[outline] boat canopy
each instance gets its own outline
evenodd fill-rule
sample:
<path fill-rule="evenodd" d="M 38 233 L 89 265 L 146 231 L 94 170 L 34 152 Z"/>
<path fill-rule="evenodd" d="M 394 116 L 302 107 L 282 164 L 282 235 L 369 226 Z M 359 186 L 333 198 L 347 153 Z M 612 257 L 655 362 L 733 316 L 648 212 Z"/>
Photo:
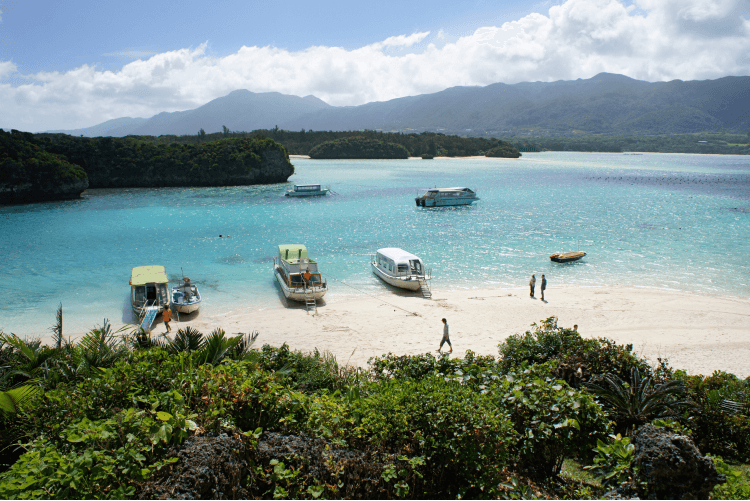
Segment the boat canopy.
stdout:
<path fill-rule="evenodd" d="M 158 283 L 156 284 L 168 283 L 168 278 L 166 272 L 165 267 L 156 265 L 146 266 L 136 267 L 132 269 L 131 276 L 130 285 L 135 286 L 140 286 L 145 285 L 148 283 Z"/>
<path fill-rule="evenodd" d="M 315 263 L 315 261 L 309 258 L 307 250 L 305 246 L 300 244 L 287 244 L 283 245 L 278 245 L 280 259 L 295 264 L 305 260 L 310 263 Z"/>
<path fill-rule="evenodd" d="M 377 251 L 378 254 L 393 261 L 395 263 L 408 263 L 412 260 L 421 261 L 420 258 L 402 249 L 398 248 L 382 248 Z"/>

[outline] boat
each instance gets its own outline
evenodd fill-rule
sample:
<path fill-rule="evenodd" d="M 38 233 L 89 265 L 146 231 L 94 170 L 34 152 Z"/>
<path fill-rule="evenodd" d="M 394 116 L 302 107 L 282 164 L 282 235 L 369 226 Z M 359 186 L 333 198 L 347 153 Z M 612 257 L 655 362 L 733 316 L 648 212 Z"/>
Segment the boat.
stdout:
<path fill-rule="evenodd" d="M 420 207 L 435 207 L 450 206 L 469 205 L 479 200 L 479 198 L 473 190 L 465 187 L 454 187 L 450 188 L 437 188 L 422 190 L 419 195 L 415 198 L 416 206 Z"/>
<path fill-rule="evenodd" d="M 168 278 L 164 267 L 156 265 L 135 267 L 131 270 L 131 302 L 132 308 L 144 330 L 149 330 L 154 319 L 165 307 L 169 307 L 171 302 L 168 287 Z"/>
<path fill-rule="evenodd" d="M 195 312 L 200 308 L 202 298 L 197 286 L 191 282 L 190 277 L 184 277 L 180 282 L 178 286 L 172 288 L 172 303 L 174 307 L 179 313 L 188 314 Z"/>
<path fill-rule="evenodd" d="M 372 272 L 385 282 L 393 286 L 413 291 L 421 289 L 426 293 L 429 293 L 429 287 L 426 281 L 431 279 L 431 275 L 429 271 L 425 269 L 423 261 L 417 256 L 399 248 L 380 248 L 371 258 Z"/>
<path fill-rule="evenodd" d="M 304 302 L 310 306 L 310 301 L 316 301 L 324 296 L 327 291 L 327 281 L 322 279 L 317 262 L 311 259 L 305 246 L 300 244 L 278 245 L 279 254 L 278 261 L 274 258 L 274 274 L 286 298 L 297 301 Z"/>
<path fill-rule="evenodd" d="M 312 184 L 310 185 L 294 185 L 292 190 L 287 190 L 285 196 L 290 197 L 298 197 L 321 196 L 325 195 L 331 190 L 326 187 L 322 187 L 318 184 Z"/>
<path fill-rule="evenodd" d="M 585 256 L 586 256 L 586 252 L 580 251 L 574 251 L 576 252 L 557 253 L 550 255 L 550 259 L 555 262 L 563 263 L 575 261 L 580 259 Z"/>

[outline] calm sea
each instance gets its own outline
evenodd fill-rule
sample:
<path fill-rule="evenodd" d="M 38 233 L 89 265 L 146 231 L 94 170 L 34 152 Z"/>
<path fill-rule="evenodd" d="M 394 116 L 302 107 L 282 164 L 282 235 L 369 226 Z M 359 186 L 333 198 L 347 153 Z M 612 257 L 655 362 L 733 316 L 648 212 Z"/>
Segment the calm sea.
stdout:
<path fill-rule="evenodd" d="M 332 285 L 327 300 L 334 301 L 356 294 L 385 290 L 369 269 L 369 256 L 380 247 L 400 247 L 420 256 L 434 273 L 433 290 L 495 286 L 524 287 L 533 272 L 546 274 L 550 285 L 613 285 L 657 288 L 748 297 L 750 278 L 750 157 L 649 154 L 526 153 L 521 159 L 454 159 L 387 161 L 329 161 L 293 159 L 297 173 L 285 184 L 251 187 L 88 190 L 80 200 L 0 208 L 0 329 L 21 335 L 47 336 L 58 304 L 63 303 L 66 335 L 80 334 L 108 318 L 115 324 L 131 321 L 128 280 L 132 266 L 164 264 L 171 279 L 177 280 L 183 272 L 202 288 L 205 310 L 215 313 L 243 308 L 251 310 L 277 306 L 280 301 L 271 270 L 277 244 L 304 243 Z M 471 207 L 433 209 L 417 208 L 413 200 L 419 188 L 465 186 L 475 189 L 482 200 Z M 293 183 L 323 183 L 336 193 L 317 199 L 291 199 L 283 196 Z M 551 252 L 584 250 L 589 254 L 578 263 L 562 265 L 549 262 Z"/>

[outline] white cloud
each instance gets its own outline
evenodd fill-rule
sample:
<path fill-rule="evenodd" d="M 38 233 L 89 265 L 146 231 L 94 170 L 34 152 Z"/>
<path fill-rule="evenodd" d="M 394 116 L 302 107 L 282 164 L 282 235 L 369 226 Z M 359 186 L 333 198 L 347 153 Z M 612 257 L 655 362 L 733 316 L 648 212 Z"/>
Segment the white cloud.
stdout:
<path fill-rule="evenodd" d="M 121 116 L 148 117 L 160 112 L 191 109 L 239 88 L 259 92 L 275 91 L 302 96 L 312 94 L 334 105 L 352 105 L 438 91 L 451 86 L 587 78 L 604 71 L 650 81 L 705 79 L 750 74 L 750 22 L 746 16 L 750 0 L 637 0 L 629 7 L 619 0 L 570 0 L 550 8 L 546 14 L 535 13 L 498 27 L 488 26 L 438 47 L 431 42 L 416 50 L 412 47 L 424 41 L 430 32 L 393 36 L 382 41 L 350 51 L 339 47 L 316 46 L 294 52 L 274 47 L 244 47 L 226 57 L 210 57 L 205 46 L 162 53 L 126 64 L 118 71 L 104 71 L 87 65 L 62 73 L 54 72 L 23 76 L 24 85 L 1 84 L 17 70 L 12 62 L 0 62 L 0 125 L 31 131 L 88 126 Z M 393 48 L 413 48 L 396 54 Z M 434 40 L 445 36 L 440 30 Z"/>

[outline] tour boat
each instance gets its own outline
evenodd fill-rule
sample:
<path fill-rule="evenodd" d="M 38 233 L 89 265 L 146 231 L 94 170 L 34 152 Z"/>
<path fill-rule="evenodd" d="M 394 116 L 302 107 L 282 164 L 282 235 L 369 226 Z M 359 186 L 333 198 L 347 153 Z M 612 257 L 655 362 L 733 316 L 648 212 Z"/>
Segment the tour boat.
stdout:
<path fill-rule="evenodd" d="M 168 286 L 168 279 L 164 266 L 153 265 L 132 268 L 130 281 L 131 289 L 131 303 L 134 312 L 139 319 L 139 323 L 144 330 L 149 330 L 154 319 L 164 308 L 170 306 L 170 296 Z"/>
<path fill-rule="evenodd" d="M 184 277 L 178 286 L 172 288 L 172 304 L 179 313 L 188 314 L 195 312 L 200 308 L 202 298 L 197 286 L 191 282 L 189 277 Z"/>
<path fill-rule="evenodd" d="M 423 262 L 419 257 L 399 248 L 381 248 L 371 258 L 372 272 L 385 282 L 393 286 L 413 291 L 422 289 L 424 293 L 429 293 L 429 289 L 427 281 L 431 279 L 430 272 L 425 269 Z"/>
<path fill-rule="evenodd" d="M 302 302 L 306 302 L 309 306 L 311 301 L 316 301 L 324 296 L 327 290 L 327 281 L 322 279 L 317 262 L 309 258 L 308 251 L 304 245 L 296 244 L 278 245 L 279 253 L 278 262 L 274 258 L 274 274 L 286 298 Z"/>
<path fill-rule="evenodd" d="M 562 263 L 575 261 L 582 258 L 582 257 L 586 256 L 586 253 L 582 251 L 574 251 L 576 252 L 556 253 L 549 256 L 552 261 Z"/>
<path fill-rule="evenodd" d="M 318 184 L 313 184 L 311 185 L 294 185 L 293 189 L 286 192 L 285 196 L 290 197 L 298 197 L 321 196 L 325 195 L 331 190 Z"/>
<path fill-rule="evenodd" d="M 465 187 L 453 187 L 451 188 L 437 188 L 422 190 L 415 200 L 417 206 L 426 207 L 437 207 L 450 206 L 469 205 L 475 202 L 479 199 L 474 191 Z"/>

